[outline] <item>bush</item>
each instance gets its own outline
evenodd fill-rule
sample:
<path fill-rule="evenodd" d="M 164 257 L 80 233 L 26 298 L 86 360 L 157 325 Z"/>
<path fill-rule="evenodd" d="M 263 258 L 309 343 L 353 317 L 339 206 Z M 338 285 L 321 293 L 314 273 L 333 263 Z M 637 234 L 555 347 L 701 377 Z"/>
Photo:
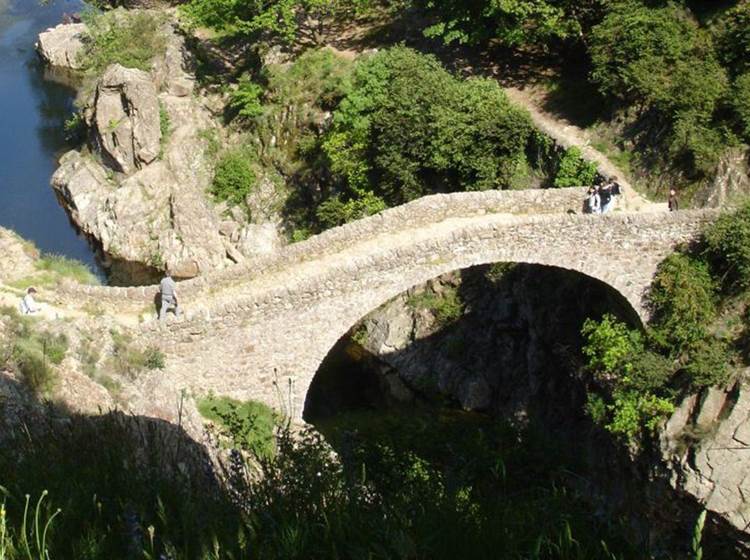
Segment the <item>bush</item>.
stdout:
<path fill-rule="evenodd" d="M 723 214 L 716 223 L 709 227 L 704 234 L 707 249 L 706 253 L 716 272 L 722 279 L 724 289 L 731 291 L 744 290 L 750 287 L 750 204 L 746 204 L 736 212 Z"/>
<path fill-rule="evenodd" d="M 707 333 L 708 324 L 715 315 L 714 285 L 707 266 L 703 263 L 683 254 L 676 253 L 671 255 L 660 264 L 649 294 L 649 298 L 653 313 L 652 324 L 654 328 L 653 334 L 656 341 L 671 354 L 675 355 L 688 346 L 704 338 Z"/>
<path fill-rule="evenodd" d="M 750 2 L 740 2 L 732 9 L 726 12 L 717 24 L 717 39 L 718 49 L 723 63 L 729 67 L 736 75 L 750 70 Z"/>
<path fill-rule="evenodd" d="M 85 12 L 84 19 L 88 26 L 88 34 L 84 39 L 84 48 L 80 55 L 85 69 L 88 73 L 99 74 L 111 64 L 119 64 L 125 67 L 149 71 L 152 59 L 156 56 L 163 54 L 166 48 L 166 41 L 161 29 L 163 18 L 151 12 L 141 11 L 130 13 L 119 10 L 109 12 L 99 13 L 93 11 Z"/>
<path fill-rule="evenodd" d="M 445 71 L 436 59 L 401 46 L 383 51 L 359 63 L 355 71 L 352 90 L 342 101 L 334 116 L 333 126 L 322 144 L 335 177 L 352 191 L 370 191 L 392 206 L 435 192 L 508 188 L 526 164 L 525 151 L 532 129 L 529 115 L 511 105 L 501 88 L 487 80 L 460 81 Z"/>
<path fill-rule="evenodd" d="M 408 305 L 414 309 L 430 311 L 434 316 L 436 324 L 439 328 L 443 328 L 459 319 L 464 313 L 464 304 L 461 299 L 457 289 L 450 287 L 440 293 L 436 293 L 428 290 L 411 296 L 407 301 Z"/>
<path fill-rule="evenodd" d="M 211 194 L 219 201 L 226 201 L 235 205 L 244 204 L 245 199 L 256 184 L 256 176 L 251 164 L 251 160 L 247 150 L 236 149 L 228 152 L 221 156 L 216 166 L 212 183 L 210 189 Z"/>
<path fill-rule="evenodd" d="M 688 355 L 689 357 L 683 370 L 689 375 L 693 387 L 701 388 L 724 385 L 729 378 L 729 365 L 728 361 L 729 349 L 725 343 L 714 338 L 710 338 L 698 342 L 691 347 Z"/>
<path fill-rule="evenodd" d="M 606 426 L 607 430 L 632 444 L 636 443 L 644 428 L 650 432 L 654 432 L 662 421 L 674 412 L 675 406 L 668 400 L 649 393 L 644 394 L 633 391 L 617 391 L 614 395 L 614 403 L 609 407 L 612 414 L 612 421 Z"/>
<path fill-rule="evenodd" d="M 750 70 L 737 78 L 734 85 L 732 99 L 732 104 L 739 120 L 740 126 L 746 141 L 750 142 Z"/>
<path fill-rule="evenodd" d="M 50 365 L 51 361 L 40 346 L 37 340 L 30 339 L 16 341 L 14 348 L 13 355 L 19 371 L 24 381 L 33 392 L 40 394 L 44 394 L 48 393 L 53 389 L 57 379 L 56 373 Z"/>
<path fill-rule="evenodd" d="M 628 373 L 632 368 L 631 359 L 643 351 L 643 341 L 639 332 L 629 329 L 626 324 L 617 320 L 614 316 L 607 314 L 599 322 L 589 319 L 585 321 L 581 331 L 584 338 L 583 354 L 587 357 L 589 367 L 602 373 L 614 373 L 620 370 Z"/>
<path fill-rule="evenodd" d="M 117 374 L 127 376 L 132 379 L 145 370 L 163 369 L 165 366 L 165 358 L 163 353 L 157 348 L 152 346 L 148 346 L 142 350 L 135 346 L 130 335 L 116 331 L 111 331 L 112 343 L 112 356 L 110 362 L 110 366 Z"/>
<path fill-rule="evenodd" d="M 240 402 L 226 397 L 216 397 L 212 395 L 198 400 L 197 405 L 198 410 L 203 417 L 219 425 L 235 447 L 251 453 L 255 457 L 266 459 L 272 458 L 275 453 L 274 431 L 279 419 L 278 415 L 269 407 L 262 403 L 255 401 Z"/>
<path fill-rule="evenodd" d="M 582 153 L 580 149 L 576 147 L 572 147 L 566 150 L 560 161 L 557 173 L 554 182 L 554 187 L 565 187 L 588 186 L 593 184 L 597 173 L 596 164 L 587 161 L 582 158 Z"/>

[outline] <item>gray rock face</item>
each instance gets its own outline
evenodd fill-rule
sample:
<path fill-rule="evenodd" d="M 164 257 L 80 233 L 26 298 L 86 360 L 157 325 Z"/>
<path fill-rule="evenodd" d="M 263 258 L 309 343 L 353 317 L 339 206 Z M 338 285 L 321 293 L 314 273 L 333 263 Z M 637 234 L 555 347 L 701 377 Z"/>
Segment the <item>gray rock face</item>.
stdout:
<path fill-rule="evenodd" d="M 724 518 L 735 528 L 746 533 L 750 524 L 750 422 L 750 390 L 742 381 L 729 390 L 711 389 L 699 396 L 691 396 L 684 401 L 666 425 L 661 435 L 662 453 L 671 473 L 671 485 L 677 490 L 693 497 L 708 510 Z"/>
<path fill-rule="evenodd" d="M 74 151 L 64 155 L 52 182 L 77 226 L 97 240 L 123 273 L 123 281 L 148 281 L 147 277 L 136 279 L 128 270 L 143 270 L 138 263 L 157 269 L 170 268 L 175 276 L 187 278 L 257 255 L 276 251 L 283 243 L 277 222 L 272 216 L 279 205 L 272 182 L 265 180 L 251 202 L 253 221 L 249 224 L 245 213 L 223 216 L 222 206 L 214 206 L 206 193 L 212 179 L 213 161 L 206 151 L 205 131 L 219 130 L 205 99 L 195 96 L 194 62 L 182 36 L 169 21 L 162 28 L 167 40 L 164 56 L 155 57 L 150 72 L 115 65 L 109 66 L 97 81 L 83 112 L 89 130 L 89 152 Z M 49 38 L 40 38 L 40 44 L 51 44 Z M 77 26 L 81 34 L 86 26 Z"/>
<path fill-rule="evenodd" d="M 155 86 L 150 75 L 144 71 L 126 68 L 116 64 L 108 68 L 98 83 L 90 121 L 94 128 L 97 142 L 103 156 L 115 170 L 128 174 L 153 162 L 159 154 L 161 137 L 159 113 L 159 103 Z"/>
<path fill-rule="evenodd" d="M 44 61 L 49 65 L 77 70 L 83 67 L 78 57 L 84 46 L 82 38 L 87 29 L 85 24 L 60 24 L 39 34 L 36 49 Z"/>

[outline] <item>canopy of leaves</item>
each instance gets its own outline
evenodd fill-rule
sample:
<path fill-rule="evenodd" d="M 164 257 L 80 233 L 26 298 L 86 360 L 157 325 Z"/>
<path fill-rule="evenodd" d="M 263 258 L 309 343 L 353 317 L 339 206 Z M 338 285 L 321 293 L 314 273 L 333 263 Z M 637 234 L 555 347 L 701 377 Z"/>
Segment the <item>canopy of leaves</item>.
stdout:
<path fill-rule="evenodd" d="M 462 1 L 458 0 L 416 0 L 416 4 L 435 16 L 438 22 L 427 28 L 425 34 L 432 37 L 440 37 L 447 43 L 456 42 L 468 44 L 478 44 L 494 41 L 507 46 L 516 47 L 532 44 L 538 45 L 578 36 L 593 16 L 600 11 L 604 3 L 599 0 L 586 0 L 577 2 L 569 0 L 523 0 L 513 1 L 479 0 Z"/>
<path fill-rule="evenodd" d="M 504 93 L 495 83 L 485 80 L 460 81 L 445 71 L 436 59 L 399 46 L 382 52 L 359 64 L 356 70 L 352 90 L 335 113 L 333 126 L 324 143 L 324 149 L 330 160 L 332 170 L 352 192 L 370 190 L 393 206 L 432 192 L 510 187 L 515 176 L 526 164 L 524 151 L 533 128 L 527 114 L 511 105 Z"/>
<path fill-rule="evenodd" d="M 722 17 L 717 26 L 717 44 L 722 62 L 730 68 L 733 73 L 740 73 L 750 71 L 750 2 L 742 0 L 739 4 L 729 11 Z"/>
<path fill-rule="evenodd" d="M 653 313 L 652 323 L 656 332 L 655 336 L 667 349 L 670 353 L 674 354 L 705 337 L 708 323 L 715 316 L 714 285 L 707 266 L 703 263 L 683 254 L 675 253 L 663 261 L 659 267 L 656 277 L 651 287 L 650 297 Z"/>
<path fill-rule="evenodd" d="M 730 291 L 743 290 L 750 288 L 750 204 L 746 204 L 736 212 L 725 214 L 712 226 L 705 232 L 704 237 L 707 247 L 708 256 L 716 270 L 721 275 L 724 288 Z"/>

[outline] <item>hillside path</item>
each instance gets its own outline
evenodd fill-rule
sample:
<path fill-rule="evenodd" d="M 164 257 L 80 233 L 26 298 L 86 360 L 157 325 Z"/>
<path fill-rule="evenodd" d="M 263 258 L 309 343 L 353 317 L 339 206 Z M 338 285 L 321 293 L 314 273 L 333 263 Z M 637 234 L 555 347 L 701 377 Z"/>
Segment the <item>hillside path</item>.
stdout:
<path fill-rule="evenodd" d="M 540 105 L 539 95 L 535 95 L 532 90 L 515 87 L 504 87 L 506 92 L 511 101 L 525 108 L 529 113 L 535 126 L 565 149 L 575 146 L 580 149 L 584 158 L 595 163 L 600 174 L 607 176 L 617 176 L 620 184 L 623 188 L 623 194 L 620 206 L 623 210 L 632 211 L 652 211 L 665 209 L 665 203 L 653 203 L 636 191 L 632 185 L 626 178 L 626 174 L 620 169 L 604 154 L 592 146 L 590 137 L 586 131 L 568 121 L 544 111 Z"/>

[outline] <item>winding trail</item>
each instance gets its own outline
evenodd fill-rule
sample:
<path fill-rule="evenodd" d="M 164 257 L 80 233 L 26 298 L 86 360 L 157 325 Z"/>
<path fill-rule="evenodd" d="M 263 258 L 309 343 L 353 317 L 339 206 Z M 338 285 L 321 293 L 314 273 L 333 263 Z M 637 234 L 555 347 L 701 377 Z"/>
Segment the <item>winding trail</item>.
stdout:
<path fill-rule="evenodd" d="M 528 111 L 535 126 L 544 133 L 552 138 L 565 149 L 575 146 L 581 150 L 584 158 L 595 163 L 600 174 L 607 176 L 617 176 L 620 184 L 623 188 L 623 194 L 620 208 L 627 211 L 662 211 L 666 209 L 666 204 L 651 202 L 638 192 L 626 178 L 626 174 L 620 169 L 604 154 L 592 146 L 589 134 L 581 128 L 542 109 L 539 103 L 539 96 L 534 94 L 531 90 L 514 87 L 505 87 L 506 94 L 514 103 L 523 107 Z"/>

